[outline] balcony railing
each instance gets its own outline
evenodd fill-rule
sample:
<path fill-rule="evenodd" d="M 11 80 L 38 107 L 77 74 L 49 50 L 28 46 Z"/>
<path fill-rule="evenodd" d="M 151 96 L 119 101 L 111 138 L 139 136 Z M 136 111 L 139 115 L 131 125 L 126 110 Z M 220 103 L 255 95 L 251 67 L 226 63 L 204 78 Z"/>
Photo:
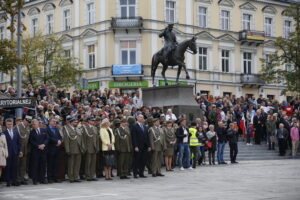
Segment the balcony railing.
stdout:
<path fill-rule="evenodd" d="M 244 85 L 249 85 L 250 87 L 257 86 L 259 87 L 260 86 L 264 85 L 265 83 L 260 77 L 258 74 L 242 74 L 241 77 L 241 83 Z"/>
<path fill-rule="evenodd" d="M 143 27 L 143 19 L 142 17 L 138 17 L 122 18 L 117 18 L 113 17 L 111 22 L 111 26 L 115 33 L 116 28 L 117 29 L 124 29 L 128 32 L 129 29 L 137 29 L 141 31 Z"/>
<path fill-rule="evenodd" d="M 257 44 L 258 45 L 262 43 L 265 39 L 265 33 L 261 31 L 247 30 L 243 30 L 239 32 L 239 40 L 244 43 L 247 42 L 252 44 L 253 43 Z"/>

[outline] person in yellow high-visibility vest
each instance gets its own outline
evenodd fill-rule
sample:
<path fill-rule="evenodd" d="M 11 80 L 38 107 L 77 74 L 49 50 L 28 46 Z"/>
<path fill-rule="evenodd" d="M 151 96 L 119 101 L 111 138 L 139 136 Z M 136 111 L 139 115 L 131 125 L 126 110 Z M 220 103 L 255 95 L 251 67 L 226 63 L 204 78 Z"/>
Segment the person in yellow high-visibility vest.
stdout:
<path fill-rule="evenodd" d="M 191 153 L 193 156 L 193 162 L 192 167 L 195 168 L 196 168 L 196 164 L 198 156 L 198 147 L 202 144 L 200 143 L 199 142 L 199 135 L 196 127 L 196 123 L 192 121 L 191 126 L 189 129 L 189 133 L 190 139 L 189 137 L 190 145 L 190 149 Z"/>

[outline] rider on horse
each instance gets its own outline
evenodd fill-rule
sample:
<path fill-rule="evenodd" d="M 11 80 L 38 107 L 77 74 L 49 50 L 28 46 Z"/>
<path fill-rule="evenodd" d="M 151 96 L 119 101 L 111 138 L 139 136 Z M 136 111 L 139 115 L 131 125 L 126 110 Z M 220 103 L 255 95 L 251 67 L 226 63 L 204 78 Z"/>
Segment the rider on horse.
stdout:
<path fill-rule="evenodd" d="M 174 24 L 169 24 L 163 31 L 163 32 L 159 34 L 159 38 L 164 37 L 165 43 L 164 41 L 164 46 L 162 50 L 162 54 L 165 59 L 165 63 L 167 63 L 171 58 L 172 54 L 176 48 L 178 44 L 177 42 L 176 35 L 172 32 Z"/>

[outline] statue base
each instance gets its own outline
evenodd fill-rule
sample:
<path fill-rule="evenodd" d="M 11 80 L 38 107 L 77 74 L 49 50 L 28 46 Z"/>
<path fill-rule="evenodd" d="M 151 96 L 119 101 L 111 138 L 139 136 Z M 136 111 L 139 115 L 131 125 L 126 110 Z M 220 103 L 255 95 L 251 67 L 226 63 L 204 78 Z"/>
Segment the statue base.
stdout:
<path fill-rule="evenodd" d="M 194 98 L 193 91 L 194 86 L 190 85 L 173 85 L 169 86 L 164 86 L 148 88 L 142 88 L 143 94 L 142 98 L 144 106 L 156 107 L 160 107 L 164 109 L 165 113 L 168 108 L 172 108 L 174 114 L 178 117 L 182 114 L 186 114 L 188 122 L 194 121 L 198 117 L 203 118 L 203 113 L 199 106 Z"/>

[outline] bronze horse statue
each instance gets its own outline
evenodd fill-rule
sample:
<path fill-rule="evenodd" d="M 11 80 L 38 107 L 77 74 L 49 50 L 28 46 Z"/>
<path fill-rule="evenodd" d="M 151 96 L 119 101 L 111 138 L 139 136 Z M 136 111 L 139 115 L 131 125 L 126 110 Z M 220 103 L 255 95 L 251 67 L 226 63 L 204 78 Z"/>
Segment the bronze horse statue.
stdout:
<path fill-rule="evenodd" d="M 186 51 L 191 53 L 193 54 L 197 54 L 197 52 L 196 37 L 191 38 L 193 39 L 186 40 L 178 44 L 171 56 L 167 59 L 164 58 L 163 53 L 162 54 L 163 49 L 162 49 L 153 55 L 152 59 L 151 72 L 152 79 L 152 83 L 155 87 L 154 83 L 155 73 L 157 68 L 160 63 L 164 66 L 161 73 L 164 79 L 165 83 L 165 85 L 168 85 L 167 80 L 165 76 L 165 73 L 168 68 L 168 66 L 178 66 L 177 76 L 176 81 L 177 84 L 179 84 L 179 79 L 182 68 L 185 70 L 186 74 L 186 79 L 190 79 L 186 66 L 184 62 L 185 58 L 184 54 Z"/>

